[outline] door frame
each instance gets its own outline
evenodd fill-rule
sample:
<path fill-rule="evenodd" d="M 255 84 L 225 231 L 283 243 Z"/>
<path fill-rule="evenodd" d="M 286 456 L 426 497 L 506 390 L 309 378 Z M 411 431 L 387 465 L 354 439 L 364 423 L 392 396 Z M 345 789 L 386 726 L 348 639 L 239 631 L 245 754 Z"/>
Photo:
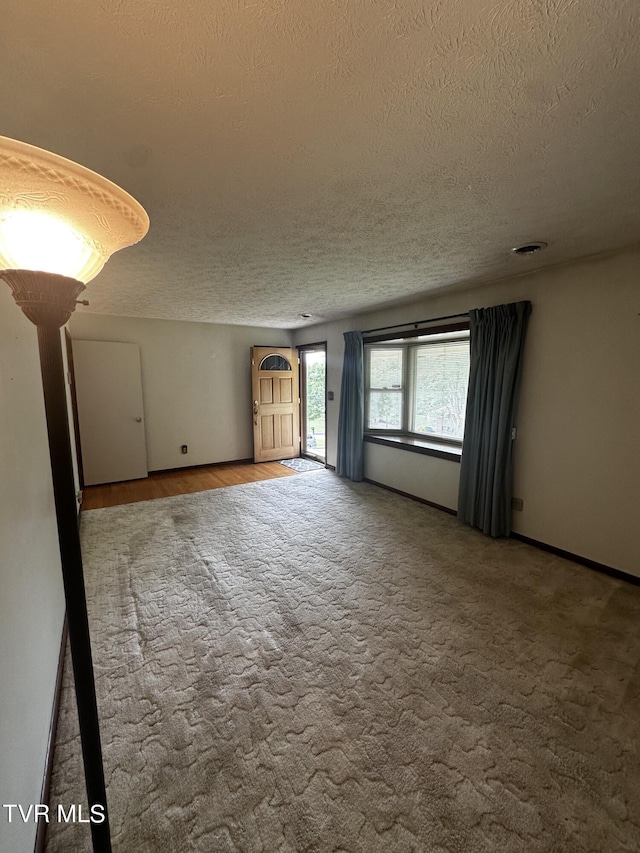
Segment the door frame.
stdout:
<path fill-rule="evenodd" d="M 300 426 L 301 442 L 300 455 L 305 458 L 313 459 L 326 465 L 327 442 L 327 340 L 297 346 L 299 362 L 299 388 L 300 410 Z M 307 446 L 307 421 L 305 388 L 306 370 L 304 355 L 308 351 L 323 351 L 325 355 L 324 427 L 325 441 L 325 457 L 313 453 Z"/>
<path fill-rule="evenodd" d="M 82 459 L 82 451 L 80 443 L 80 437 L 78 411 L 73 355 L 72 338 L 67 328 L 65 328 L 65 344 L 67 359 L 67 366 L 68 370 L 67 379 L 70 387 L 71 409 L 75 448 L 79 483 L 78 488 L 82 491 L 84 488 L 84 477 Z"/>

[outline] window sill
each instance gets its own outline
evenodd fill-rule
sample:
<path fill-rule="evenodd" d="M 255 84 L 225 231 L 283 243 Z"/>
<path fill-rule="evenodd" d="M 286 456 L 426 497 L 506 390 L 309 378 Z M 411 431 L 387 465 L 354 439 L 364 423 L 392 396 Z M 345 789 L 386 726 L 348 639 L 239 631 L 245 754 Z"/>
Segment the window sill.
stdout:
<path fill-rule="evenodd" d="M 462 452 L 462 447 L 401 435 L 389 435 L 365 434 L 364 438 L 366 442 L 397 448 L 404 450 L 460 463 Z"/>

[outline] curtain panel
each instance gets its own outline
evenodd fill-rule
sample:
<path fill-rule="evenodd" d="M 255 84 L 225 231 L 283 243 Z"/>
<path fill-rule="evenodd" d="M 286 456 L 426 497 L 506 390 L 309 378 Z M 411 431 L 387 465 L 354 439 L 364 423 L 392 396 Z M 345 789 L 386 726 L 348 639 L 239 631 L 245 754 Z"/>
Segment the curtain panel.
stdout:
<path fill-rule="evenodd" d="M 458 515 L 460 519 L 494 537 L 511 535 L 512 464 L 512 432 L 515 422 L 518 393 L 522 368 L 522 356 L 527 323 L 531 310 L 531 302 L 525 301 L 470 311 L 470 372 L 460 476 Z"/>
<path fill-rule="evenodd" d="M 344 333 L 345 344 L 339 415 L 336 474 L 356 481 L 362 481 L 364 471 L 364 358 L 363 337 L 361 331 L 352 331 Z"/>

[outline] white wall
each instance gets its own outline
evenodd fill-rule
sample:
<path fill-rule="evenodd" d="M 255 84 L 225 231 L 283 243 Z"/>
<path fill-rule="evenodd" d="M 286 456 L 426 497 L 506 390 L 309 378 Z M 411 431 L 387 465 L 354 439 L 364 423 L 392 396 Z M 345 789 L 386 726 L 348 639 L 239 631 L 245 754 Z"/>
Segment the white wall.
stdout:
<path fill-rule="evenodd" d="M 85 312 L 74 314 L 69 324 L 73 339 L 131 342 L 140 345 L 148 463 L 150 471 L 249 458 L 253 458 L 250 351 L 252 345 L 291 345 L 292 333 L 273 329 L 93 315 Z M 188 455 L 181 453 L 182 444 L 188 444 Z"/>
<path fill-rule="evenodd" d="M 0 685 L 0 803 L 39 803 L 64 613 L 63 592 L 38 354 L 36 330 L 14 303 L 7 285 L 0 282 L 0 568 Z M 35 824 L 8 823 L 6 809 L 0 815 L 0 850 L 15 853 L 32 853 L 35 836 Z"/>
<path fill-rule="evenodd" d="M 435 457 L 426 457 L 412 452 L 375 444 L 365 443 L 365 477 L 377 483 L 381 483 L 406 493 L 452 509 L 456 508 L 458 499 L 458 481 L 459 463 Z"/>
<path fill-rule="evenodd" d="M 297 331 L 294 343 L 328 340 L 329 388 L 336 390 L 336 402 L 328 404 L 328 464 L 335 464 L 337 423 L 344 332 L 445 315 L 478 307 L 529 299 L 533 304 L 526 345 L 516 444 L 514 448 L 514 494 L 524 500 L 524 511 L 514 514 L 514 530 L 526 536 L 619 569 L 640 576 L 640 551 L 636 529 L 640 513 L 640 381 L 640 249 L 636 248 L 449 294 L 445 293 L 401 307 L 352 317 L 348 320 Z M 386 447 L 366 445 L 365 476 L 451 508 L 456 508 L 459 464 Z"/>

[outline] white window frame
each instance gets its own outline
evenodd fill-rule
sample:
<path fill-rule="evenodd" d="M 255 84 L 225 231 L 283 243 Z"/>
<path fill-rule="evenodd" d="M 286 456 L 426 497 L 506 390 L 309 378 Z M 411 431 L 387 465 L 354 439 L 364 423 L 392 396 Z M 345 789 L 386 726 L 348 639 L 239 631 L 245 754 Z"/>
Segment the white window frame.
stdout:
<path fill-rule="evenodd" d="M 407 373 L 407 358 L 408 354 L 402 342 L 396 340 L 379 344 L 365 345 L 365 424 L 369 424 L 369 412 L 371 391 L 385 391 L 389 393 L 399 395 L 401 400 L 401 429 L 392 428 L 380 429 L 376 430 L 365 427 L 365 432 L 372 434 L 396 434 L 405 432 Z M 371 350 L 403 350 L 402 360 L 401 381 L 400 387 L 382 388 L 371 388 L 370 380 L 371 374 Z"/>
<path fill-rule="evenodd" d="M 416 351 L 421 348 L 437 345 L 442 342 L 469 341 L 469 328 L 458 329 L 454 331 L 444 331 L 440 329 L 425 330 L 419 335 L 408 337 L 364 342 L 365 365 L 365 435 L 381 437 L 391 436 L 413 442 L 418 441 L 430 444 L 461 449 L 463 440 L 442 435 L 410 431 L 409 427 L 412 422 L 416 404 L 415 383 L 415 363 Z M 371 351 L 385 349 L 403 350 L 402 387 L 399 392 L 402 399 L 400 428 L 375 429 L 369 428 L 370 402 L 371 390 L 383 390 L 371 388 Z M 393 393 L 399 393 L 394 389 L 387 389 Z"/>

